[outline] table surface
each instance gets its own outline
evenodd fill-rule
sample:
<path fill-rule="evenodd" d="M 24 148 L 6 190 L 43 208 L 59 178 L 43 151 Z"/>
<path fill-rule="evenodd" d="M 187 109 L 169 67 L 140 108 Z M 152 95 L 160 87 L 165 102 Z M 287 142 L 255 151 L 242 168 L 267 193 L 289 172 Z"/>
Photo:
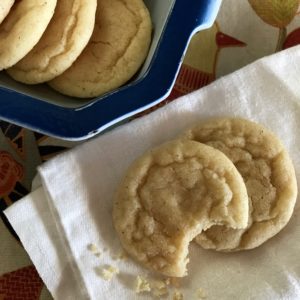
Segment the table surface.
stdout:
<path fill-rule="evenodd" d="M 180 96 L 202 87 L 222 76 L 230 73 L 260 58 L 296 45 L 300 43 L 300 13 L 299 0 L 288 0 L 284 1 L 272 0 L 224 0 L 216 22 L 211 28 L 195 35 L 191 42 L 174 88 L 169 98 L 151 110 L 157 109 Z M 28 193 L 35 175 L 37 166 L 78 143 L 62 141 L 36 133 L 0 120 L 0 238 L 0 300 L 9 300 L 20 299 L 24 300 L 45 299 L 51 299 L 51 297 L 14 232 L 5 218 L 2 211 Z M 148 110 L 137 117 L 148 113 Z"/>

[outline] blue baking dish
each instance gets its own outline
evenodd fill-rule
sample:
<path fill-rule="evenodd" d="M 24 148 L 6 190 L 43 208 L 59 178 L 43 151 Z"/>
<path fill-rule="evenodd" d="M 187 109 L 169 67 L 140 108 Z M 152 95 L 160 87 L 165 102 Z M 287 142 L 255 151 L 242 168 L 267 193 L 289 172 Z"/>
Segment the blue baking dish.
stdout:
<path fill-rule="evenodd" d="M 25 127 L 44 134 L 68 140 L 81 140 L 89 138 L 109 127 L 160 102 L 168 96 L 173 86 L 188 44 L 194 33 L 207 28 L 213 24 L 222 0 L 146 0 L 145 2 L 150 11 L 154 27 L 152 43 L 147 60 L 137 76 L 124 86 L 120 88 L 95 99 L 81 100 L 63 96 L 51 90 L 47 85 L 27 86 L 16 82 L 9 78 L 4 72 L 0 72 L 0 119 Z"/>

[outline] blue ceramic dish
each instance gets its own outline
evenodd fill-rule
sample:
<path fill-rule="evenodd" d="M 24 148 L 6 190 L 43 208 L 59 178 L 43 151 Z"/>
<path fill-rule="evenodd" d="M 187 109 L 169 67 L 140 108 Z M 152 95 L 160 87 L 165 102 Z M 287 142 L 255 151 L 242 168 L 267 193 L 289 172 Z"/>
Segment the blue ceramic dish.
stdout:
<path fill-rule="evenodd" d="M 153 20 L 154 30 L 152 45 L 147 59 L 142 69 L 135 79 L 126 85 L 112 92 L 97 98 L 84 101 L 65 97 L 56 93 L 45 85 L 33 86 L 26 86 L 13 81 L 3 71 L 0 75 L 0 118 L 9 122 L 52 136 L 68 140 L 81 140 L 86 139 L 123 120 L 158 103 L 168 96 L 175 81 L 184 53 L 191 38 L 195 32 L 210 27 L 214 21 L 222 0 L 146 0 L 145 2 L 149 8 Z"/>

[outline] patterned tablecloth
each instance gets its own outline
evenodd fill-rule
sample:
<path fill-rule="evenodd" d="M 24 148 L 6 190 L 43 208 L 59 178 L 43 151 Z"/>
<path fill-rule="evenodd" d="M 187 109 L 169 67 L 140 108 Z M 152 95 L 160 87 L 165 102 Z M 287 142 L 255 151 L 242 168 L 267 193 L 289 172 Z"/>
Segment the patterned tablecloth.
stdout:
<path fill-rule="evenodd" d="M 174 98 L 205 86 L 219 77 L 234 71 L 262 57 L 295 45 L 300 44 L 300 13 L 299 0 L 224 0 L 217 20 L 211 28 L 199 33 L 193 38 L 190 45 L 173 91 L 169 98 L 157 106 L 159 107 L 166 104 Z M 19 241 L 1 211 L 28 193 L 38 165 L 64 150 L 76 144 L 58 140 L 25 129 L 0 120 L 0 239 L 0 300 L 19 300 L 52 299 Z"/>

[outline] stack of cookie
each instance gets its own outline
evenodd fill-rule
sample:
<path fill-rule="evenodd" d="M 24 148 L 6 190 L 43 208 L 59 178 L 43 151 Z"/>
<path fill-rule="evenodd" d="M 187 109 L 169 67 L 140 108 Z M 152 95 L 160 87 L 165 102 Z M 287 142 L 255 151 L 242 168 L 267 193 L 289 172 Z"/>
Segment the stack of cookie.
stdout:
<path fill-rule="evenodd" d="M 292 216 L 297 196 L 297 185 L 294 168 L 290 158 L 282 143 L 272 132 L 260 125 L 244 119 L 234 118 L 223 118 L 204 122 L 188 130 L 176 140 L 164 144 L 146 153 L 130 167 L 116 194 L 113 211 L 114 225 L 124 248 L 131 256 L 145 266 L 166 276 L 181 277 L 187 275 L 188 247 L 190 242 L 194 241 L 203 248 L 227 252 L 251 249 L 259 246 L 282 230 Z"/>
<path fill-rule="evenodd" d="M 20 82 L 27 84 L 38 84 L 47 82 L 52 88 L 66 95 L 81 98 L 95 97 L 110 91 L 126 83 L 139 69 L 147 55 L 151 38 L 151 21 L 149 13 L 142 0 L 24 0 L 20 1 L 8 0 L 1 0 L 0 9 L 0 71 L 5 69 L 10 76 Z"/>

